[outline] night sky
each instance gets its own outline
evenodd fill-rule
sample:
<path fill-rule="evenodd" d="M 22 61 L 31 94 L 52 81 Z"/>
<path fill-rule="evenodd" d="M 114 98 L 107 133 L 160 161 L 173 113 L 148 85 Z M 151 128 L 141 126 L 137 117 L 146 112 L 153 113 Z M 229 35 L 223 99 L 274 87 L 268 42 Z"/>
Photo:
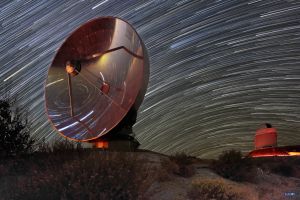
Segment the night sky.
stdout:
<path fill-rule="evenodd" d="M 12 95 L 18 95 L 18 102 L 27 106 L 32 124 L 32 135 L 40 139 L 45 138 L 48 142 L 62 137 L 51 126 L 45 113 L 44 86 L 47 75 L 47 71 L 56 52 L 65 39 L 79 26 L 91 19 L 102 16 L 114 16 L 119 17 L 131 23 L 143 40 L 147 48 L 150 59 L 150 79 L 144 102 L 141 107 L 134 130 L 142 148 L 169 154 L 177 152 L 185 152 L 192 155 L 207 158 L 216 156 L 222 151 L 234 148 L 247 152 L 253 148 L 253 138 L 256 129 L 266 122 L 272 123 L 278 129 L 280 145 L 300 145 L 300 0 L 267 0 L 237 1 L 231 0 L 217 1 L 183 0 L 179 1 L 171 0 L 133 1 L 129 0 L 75 1 L 52 0 L 22 1 L 0 0 L 0 84 L 2 92 L 9 89 Z"/>

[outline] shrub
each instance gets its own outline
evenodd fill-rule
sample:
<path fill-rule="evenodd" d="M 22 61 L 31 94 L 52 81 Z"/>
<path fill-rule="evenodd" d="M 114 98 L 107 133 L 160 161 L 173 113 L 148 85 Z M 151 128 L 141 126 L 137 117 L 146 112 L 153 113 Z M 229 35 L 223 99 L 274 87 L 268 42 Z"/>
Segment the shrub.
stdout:
<path fill-rule="evenodd" d="M 175 162 L 178 166 L 178 171 L 175 173 L 183 177 L 190 177 L 194 175 L 196 170 L 195 171 L 195 167 L 192 165 L 194 162 L 195 158 L 192 157 L 187 155 L 184 153 L 178 153 L 170 157 L 171 161 Z"/>
<path fill-rule="evenodd" d="M 286 163 L 282 163 L 284 164 L 278 164 L 274 166 L 271 168 L 271 172 L 273 172 L 273 173 L 288 177 L 292 176 L 293 174 L 293 167 L 290 165 Z"/>
<path fill-rule="evenodd" d="M 31 152 L 34 143 L 34 139 L 30 137 L 30 124 L 26 115 L 21 111 L 22 109 L 17 106 L 15 101 L 8 97 L 0 100 L 0 153 L 2 157 L 9 157 L 27 153 Z"/>
<path fill-rule="evenodd" d="M 50 146 L 45 140 L 45 138 L 43 138 L 40 142 L 36 144 L 36 152 L 43 153 L 48 153 L 52 152 L 52 150 Z"/>
<path fill-rule="evenodd" d="M 256 174 L 255 170 L 252 164 L 252 162 L 250 158 L 242 158 L 242 155 L 240 151 L 232 150 L 228 151 L 223 152 L 215 162 L 213 162 L 212 167 L 216 173 L 220 175 L 225 178 L 236 181 L 249 181 L 251 182 L 255 180 Z"/>
<path fill-rule="evenodd" d="M 39 143 L 36 144 L 36 149 L 35 153 L 52 153 L 71 152 L 76 150 L 77 151 L 82 151 L 83 149 L 83 148 L 80 142 L 75 142 L 67 139 L 61 140 L 57 140 L 52 143 L 52 145 L 51 145 L 44 140 L 46 139 L 42 139 Z"/>
<path fill-rule="evenodd" d="M 170 158 L 165 158 L 167 159 L 161 160 L 161 167 L 160 165 L 157 169 L 157 174 L 158 180 L 162 182 L 165 181 L 170 181 L 172 179 L 172 175 L 174 174 L 178 174 L 179 172 L 179 168 L 177 164 L 169 159 Z"/>
<path fill-rule="evenodd" d="M 257 158 L 253 160 L 254 164 L 263 170 L 264 173 L 274 173 L 282 176 L 291 177 L 300 177 L 299 174 L 299 163 L 298 163 L 300 159 L 296 157 L 267 157 L 265 158 Z"/>
<path fill-rule="evenodd" d="M 237 193 L 233 192 L 232 190 L 224 181 L 216 179 L 203 179 L 205 180 L 195 181 L 193 182 L 192 187 L 188 193 L 188 196 L 193 200 L 213 200 L 211 199 L 218 200 L 240 200 L 241 196 Z"/>
<path fill-rule="evenodd" d="M 170 156 L 170 159 L 179 165 L 189 165 L 194 163 L 194 160 L 195 158 L 191 156 L 189 156 L 185 153 L 177 153 L 174 155 Z"/>

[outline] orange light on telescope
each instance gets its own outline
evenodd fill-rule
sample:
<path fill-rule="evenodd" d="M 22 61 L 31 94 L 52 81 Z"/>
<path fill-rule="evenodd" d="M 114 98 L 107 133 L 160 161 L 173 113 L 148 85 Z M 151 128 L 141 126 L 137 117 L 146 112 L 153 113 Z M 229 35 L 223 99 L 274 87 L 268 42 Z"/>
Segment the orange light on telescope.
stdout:
<path fill-rule="evenodd" d="M 67 73 L 71 74 L 74 73 L 75 69 L 75 68 L 72 64 L 68 62 L 66 65 L 66 69 Z"/>
<path fill-rule="evenodd" d="M 108 149 L 109 143 L 108 145 L 108 141 L 99 141 L 94 143 L 95 147 L 95 148 Z"/>
<path fill-rule="evenodd" d="M 110 85 L 108 83 L 104 82 L 103 83 L 103 84 L 100 89 L 101 89 L 102 92 L 107 95 L 110 89 Z"/>

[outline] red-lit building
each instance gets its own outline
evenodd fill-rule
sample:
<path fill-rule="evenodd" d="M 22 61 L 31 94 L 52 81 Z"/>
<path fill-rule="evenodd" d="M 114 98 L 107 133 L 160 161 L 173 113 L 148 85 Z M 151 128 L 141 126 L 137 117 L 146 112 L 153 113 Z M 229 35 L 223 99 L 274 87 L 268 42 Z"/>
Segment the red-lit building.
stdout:
<path fill-rule="evenodd" d="M 300 156 L 300 145 L 296 146 L 289 146 L 277 147 L 277 130 L 270 125 L 271 124 L 266 124 L 265 128 L 258 129 L 256 132 L 254 141 L 255 149 L 248 154 L 249 157 L 263 157 L 282 156 Z"/>
<path fill-rule="evenodd" d="M 265 128 L 259 129 L 256 131 L 255 138 L 255 149 L 259 149 L 271 147 L 277 147 L 277 131 L 275 128 L 269 127 L 270 128 Z"/>

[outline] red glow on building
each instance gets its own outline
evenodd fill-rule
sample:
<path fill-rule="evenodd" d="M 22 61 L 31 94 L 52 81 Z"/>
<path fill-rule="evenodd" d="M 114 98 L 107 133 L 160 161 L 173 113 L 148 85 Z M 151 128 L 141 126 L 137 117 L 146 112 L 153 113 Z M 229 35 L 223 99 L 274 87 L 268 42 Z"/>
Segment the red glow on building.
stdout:
<path fill-rule="evenodd" d="M 255 149 L 259 149 L 269 147 L 276 147 L 277 145 L 277 130 L 274 128 L 261 128 L 263 129 L 259 129 L 256 131 L 255 140 Z"/>
<path fill-rule="evenodd" d="M 255 150 L 249 153 L 248 156 L 253 157 L 265 157 L 282 156 L 300 156 L 300 146 L 283 146 L 285 147 L 281 147 L 267 148 Z"/>
<path fill-rule="evenodd" d="M 252 158 L 259 157 L 266 157 L 285 156 L 283 157 L 292 156 L 300 156 L 300 146 L 289 146 L 277 147 L 277 130 L 270 125 L 271 124 L 266 124 L 266 128 L 262 128 L 257 130 L 255 136 L 254 142 L 255 146 L 255 150 L 251 151 L 248 155 L 250 157 L 254 157 Z"/>

